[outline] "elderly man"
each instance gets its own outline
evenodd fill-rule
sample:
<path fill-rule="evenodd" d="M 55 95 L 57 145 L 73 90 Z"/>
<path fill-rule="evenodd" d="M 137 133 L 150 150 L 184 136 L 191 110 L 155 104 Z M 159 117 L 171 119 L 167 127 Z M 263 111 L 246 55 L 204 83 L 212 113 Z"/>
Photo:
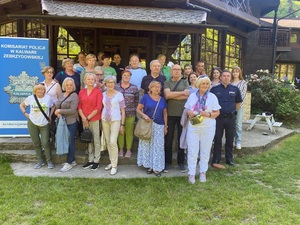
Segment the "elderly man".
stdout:
<path fill-rule="evenodd" d="M 182 70 L 180 65 L 176 64 L 172 66 L 171 71 L 170 71 L 172 75 L 170 80 L 165 81 L 164 86 L 164 95 L 167 101 L 168 107 L 167 105 L 168 119 L 168 132 L 165 139 L 165 168 L 164 172 L 168 172 L 169 168 L 172 163 L 172 148 L 173 140 L 174 136 L 175 126 L 177 127 L 178 140 L 177 153 L 177 161 L 179 168 L 181 172 L 187 172 L 184 164 L 185 158 L 184 149 L 180 149 L 180 136 L 182 131 L 182 127 L 180 123 L 182 112 L 183 114 L 184 106 L 186 100 L 189 96 L 189 86 L 188 81 L 181 79 L 182 75 L 181 74 Z"/>
<path fill-rule="evenodd" d="M 166 81 L 166 77 L 162 75 L 160 75 L 160 71 L 161 65 L 159 61 L 157 60 L 152 60 L 150 63 L 150 67 L 151 73 L 148 75 L 144 77 L 143 77 L 141 85 L 141 89 L 143 90 L 143 94 L 148 93 L 149 89 L 149 85 L 152 81 L 156 81 L 160 82 L 162 86 L 162 90 L 163 90 L 165 79 Z M 161 94 L 163 94 L 162 92 Z"/>
<path fill-rule="evenodd" d="M 226 70 L 223 70 L 220 77 L 221 84 L 216 86 L 212 87 L 211 92 L 217 96 L 219 103 L 221 107 L 220 111 L 220 115 L 216 119 L 216 129 L 214 145 L 213 153 L 212 166 L 216 168 L 222 169 L 226 168 L 220 164 L 221 157 L 222 141 L 223 133 L 225 129 L 225 136 L 226 140 L 225 145 L 225 154 L 226 164 L 230 166 L 234 166 L 232 153 L 233 147 L 233 143 L 236 131 L 236 118 L 237 110 L 241 107 L 242 99 L 240 91 L 238 87 L 231 84 L 232 75 L 230 71 Z"/>

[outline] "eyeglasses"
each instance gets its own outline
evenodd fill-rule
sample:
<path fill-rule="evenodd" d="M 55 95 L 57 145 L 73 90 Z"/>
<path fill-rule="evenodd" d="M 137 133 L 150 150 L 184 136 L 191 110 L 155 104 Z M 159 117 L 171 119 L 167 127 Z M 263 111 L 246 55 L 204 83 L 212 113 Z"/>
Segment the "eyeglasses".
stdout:
<path fill-rule="evenodd" d="M 112 81 L 110 82 L 106 82 L 106 84 L 112 84 L 116 83 Z"/>
<path fill-rule="evenodd" d="M 105 75 L 103 73 L 99 74 L 100 73 L 96 74 L 96 76 L 100 76 Z"/>

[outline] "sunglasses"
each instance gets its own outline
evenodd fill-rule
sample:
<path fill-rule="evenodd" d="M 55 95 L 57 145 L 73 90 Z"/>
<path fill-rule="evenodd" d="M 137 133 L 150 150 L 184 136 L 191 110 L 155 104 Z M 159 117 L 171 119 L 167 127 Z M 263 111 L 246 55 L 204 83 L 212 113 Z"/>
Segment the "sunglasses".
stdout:
<path fill-rule="evenodd" d="M 40 85 L 45 86 L 45 84 L 43 83 L 37 83 L 34 85 Z"/>

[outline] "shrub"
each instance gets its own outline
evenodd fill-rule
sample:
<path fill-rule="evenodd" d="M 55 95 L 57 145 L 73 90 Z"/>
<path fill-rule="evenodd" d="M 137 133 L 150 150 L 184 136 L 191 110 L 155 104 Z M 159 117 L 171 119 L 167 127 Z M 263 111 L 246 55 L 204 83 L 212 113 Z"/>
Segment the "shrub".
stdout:
<path fill-rule="evenodd" d="M 296 117 L 300 112 L 300 98 L 299 91 L 294 88 L 290 83 L 285 81 L 281 81 L 277 79 L 267 71 L 260 70 L 256 72 L 259 74 L 257 74 L 248 76 L 248 90 L 252 92 L 252 96 L 251 103 L 252 113 L 256 114 L 263 112 L 270 112 L 274 114 L 275 118 L 288 123 L 300 121 L 300 117 Z"/>

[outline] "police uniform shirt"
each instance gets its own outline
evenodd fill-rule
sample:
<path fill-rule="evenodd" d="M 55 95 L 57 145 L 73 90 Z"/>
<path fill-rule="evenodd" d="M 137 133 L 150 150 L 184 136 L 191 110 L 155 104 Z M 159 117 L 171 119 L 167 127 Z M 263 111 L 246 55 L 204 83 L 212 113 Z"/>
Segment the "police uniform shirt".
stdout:
<path fill-rule="evenodd" d="M 212 86 L 211 92 L 215 94 L 217 96 L 219 103 L 221 107 L 220 112 L 220 114 L 231 114 L 236 112 L 236 104 L 242 102 L 242 99 L 240 91 L 238 87 L 234 85 L 230 84 L 226 85 L 228 86 L 226 88 L 222 83 L 218 85 L 213 87 Z"/>

